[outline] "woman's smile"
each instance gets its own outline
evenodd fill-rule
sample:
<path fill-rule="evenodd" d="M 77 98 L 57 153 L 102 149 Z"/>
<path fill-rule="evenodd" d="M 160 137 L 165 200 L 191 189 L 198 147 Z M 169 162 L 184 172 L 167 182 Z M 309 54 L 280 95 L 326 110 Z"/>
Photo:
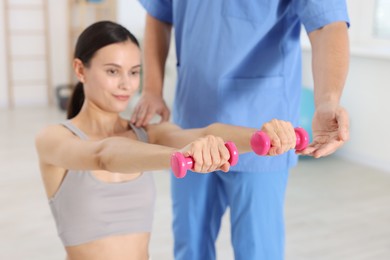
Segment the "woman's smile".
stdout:
<path fill-rule="evenodd" d="M 130 97 L 129 95 L 113 95 L 117 100 L 124 101 L 128 101 Z"/>

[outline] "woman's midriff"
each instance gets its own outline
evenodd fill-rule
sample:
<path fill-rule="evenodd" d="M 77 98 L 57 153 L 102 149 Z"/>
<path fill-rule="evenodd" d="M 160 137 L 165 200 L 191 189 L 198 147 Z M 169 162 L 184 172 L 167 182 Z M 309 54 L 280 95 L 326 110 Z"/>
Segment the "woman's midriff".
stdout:
<path fill-rule="evenodd" d="M 116 235 L 104 238 L 98 240 L 75 246 L 65 247 L 68 255 L 68 260 L 86 260 L 84 259 L 93 260 L 149 260 L 148 248 L 150 233 L 135 233 L 137 234 L 120 235 Z"/>

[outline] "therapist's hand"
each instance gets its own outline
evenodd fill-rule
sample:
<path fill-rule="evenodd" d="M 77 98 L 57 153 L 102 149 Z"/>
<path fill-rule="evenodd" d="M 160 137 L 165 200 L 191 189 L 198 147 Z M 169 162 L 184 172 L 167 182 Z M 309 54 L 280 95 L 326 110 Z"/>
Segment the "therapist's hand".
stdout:
<path fill-rule="evenodd" d="M 314 115 L 312 125 L 313 137 L 313 141 L 306 149 L 298 154 L 313 156 L 316 158 L 326 156 L 334 152 L 346 142 L 349 138 L 349 117 L 347 111 L 342 107 L 337 104 L 331 103 L 325 103 L 327 104 L 322 104 L 317 107 Z"/>
<path fill-rule="evenodd" d="M 132 114 L 131 123 L 135 124 L 137 127 L 146 126 L 153 117 L 156 114 L 160 115 L 161 118 L 160 122 L 168 121 L 170 116 L 170 111 L 166 104 L 161 95 L 151 94 L 152 93 L 143 92 Z"/>

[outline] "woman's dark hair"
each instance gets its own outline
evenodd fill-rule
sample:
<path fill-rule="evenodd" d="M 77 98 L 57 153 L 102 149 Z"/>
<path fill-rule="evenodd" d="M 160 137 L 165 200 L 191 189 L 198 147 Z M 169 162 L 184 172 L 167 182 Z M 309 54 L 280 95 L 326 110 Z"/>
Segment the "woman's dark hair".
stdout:
<path fill-rule="evenodd" d="M 124 42 L 129 40 L 138 46 L 140 46 L 136 38 L 124 27 L 116 23 L 109 21 L 101 21 L 93 24 L 86 28 L 80 35 L 77 41 L 75 49 L 74 58 L 80 59 L 84 65 L 88 67 L 89 63 L 96 52 L 100 49 L 108 45 L 116 43 Z M 82 83 L 78 82 L 75 87 L 68 104 L 67 114 L 67 118 L 70 119 L 74 117 L 79 113 L 84 102 L 85 97 Z"/>

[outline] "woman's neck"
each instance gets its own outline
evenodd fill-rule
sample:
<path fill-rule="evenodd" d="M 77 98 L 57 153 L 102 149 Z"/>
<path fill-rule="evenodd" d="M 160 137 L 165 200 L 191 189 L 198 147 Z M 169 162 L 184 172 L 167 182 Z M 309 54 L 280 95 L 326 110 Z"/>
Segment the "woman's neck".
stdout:
<path fill-rule="evenodd" d="M 118 113 L 104 111 L 95 107 L 94 108 L 86 106 L 81 109 L 80 113 L 76 117 L 72 119 L 72 122 L 78 126 L 81 129 L 86 132 L 87 135 L 94 136 L 98 136 L 105 137 L 117 135 L 124 132 L 128 130 L 128 122 L 120 117 Z"/>

